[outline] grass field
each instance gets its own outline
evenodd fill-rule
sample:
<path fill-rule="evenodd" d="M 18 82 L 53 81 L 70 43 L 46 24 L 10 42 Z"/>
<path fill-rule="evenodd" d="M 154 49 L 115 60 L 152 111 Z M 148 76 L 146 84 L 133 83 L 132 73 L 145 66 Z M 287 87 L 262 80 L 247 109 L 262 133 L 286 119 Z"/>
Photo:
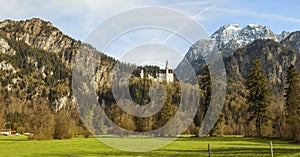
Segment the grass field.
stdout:
<path fill-rule="evenodd" d="M 0 156 L 52 156 L 54 157 L 73 156 L 77 157 L 82 156 L 151 156 L 155 157 L 160 156 L 184 156 L 188 157 L 193 156 L 207 156 L 207 145 L 210 144 L 212 149 L 212 156 L 235 156 L 270 156 L 269 144 L 269 140 L 265 139 L 238 137 L 221 137 L 189 138 L 180 138 L 168 145 L 158 150 L 142 153 L 126 152 L 111 148 L 100 142 L 95 138 L 74 138 L 70 140 L 35 141 L 28 141 L 26 136 L 0 136 Z M 287 141 L 273 140 L 274 156 L 300 156 L 300 144 L 293 144 Z M 124 138 L 124 142 L 128 139 Z"/>

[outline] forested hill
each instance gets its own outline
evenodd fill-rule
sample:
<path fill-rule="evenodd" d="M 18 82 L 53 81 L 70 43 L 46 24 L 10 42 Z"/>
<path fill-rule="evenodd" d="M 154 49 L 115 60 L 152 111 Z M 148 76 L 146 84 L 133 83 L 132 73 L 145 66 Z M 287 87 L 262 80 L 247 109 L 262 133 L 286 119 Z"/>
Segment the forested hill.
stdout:
<path fill-rule="evenodd" d="M 72 92 L 71 86 L 72 80 L 72 66 L 74 62 L 75 56 L 80 46 L 87 48 L 90 52 L 96 52 L 95 48 L 89 45 L 73 39 L 64 34 L 50 23 L 34 17 L 33 19 L 24 21 L 18 21 L 6 20 L 0 23 L 0 109 L 0 128 L 9 128 L 18 130 L 20 132 L 30 132 L 38 134 L 38 130 L 33 130 L 34 126 L 33 121 L 38 119 L 43 120 L 38 115 L 42 113 L 40 106 L 46 106 L 42 109 L 49 110 L 49 117 L 42 123 L 46 125 L 56 124 L 51 122 L 51 117 L 55 117 L 55 113 L 62 109 L 66 112 L 69 119 L 74 119 L 74 123 L 78 123 L 78 117 L 76 113 L 74 98 Z M 94 83 L 96 89 L 102 87 L 101 83 L 106 85 L 111 75 L 106 73 L 111 69 L 116 60 L 102 53 L 97 52 L 100 56 L 99 64 L 96 75 L 98 79 L 98 83 Z"/>

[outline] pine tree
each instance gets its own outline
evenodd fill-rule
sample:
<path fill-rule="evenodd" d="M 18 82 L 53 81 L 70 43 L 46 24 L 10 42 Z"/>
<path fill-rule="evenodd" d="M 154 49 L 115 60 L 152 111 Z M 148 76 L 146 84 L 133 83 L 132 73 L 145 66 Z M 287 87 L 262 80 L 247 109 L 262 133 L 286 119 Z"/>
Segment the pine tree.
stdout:
<path fill-rule="evenodd" d="M 287 130 L 286 134 L 289 138 L 294 140 L 300 142 L 300 127 L 299 122 L 300 118 L 299 113 L 300 115 L 300 104 L 299 106 L 300 100 L 300 90 L 299 92 L 300 84 L 299 75 L 294 65 L 290 65 L 287 72 L 286 80 L 287 86 L 285 89 L 285 98 L 286 103 L 285 106 L 286 116 Z"/>
<path fill-rule="evenodd" d="M 249 94 L 247 97 L 248 102 L 249 106 L 248 111 L 250 117 L 247 122 L 249 122 L 255 119 L 256 121 L 256 127 L 258 136 L 262 136 L 262 132 L 261 131 L 262 125 L 266 120 L 267 114 L 266 116 L 267 108 L 270 103 L 270 95 L 268 85 L 268 81 L 266 77 L 264 76 L 263 72 L 264 72 L 261 66 L 260 60 L 258 58 L 254 58 L 252 68 L 250 69 L 248 77 L 246 79 L 246 86 L 249 92 Z"/>
<path fill-rule="evenodd" d="M 298 104 L 295 104 L 294 100 L 293 102 L 294 98 L 292 96 L 293 93 L 297 91 L 293 91 L 293 89 L 296 83 L 297 83 L 299 73 L 297 72 L 294 65 L 290 65 L 287 72 L 286 81 L 287 87 L 285 89 L 285 95 L 286 101 L 285 108 L 287 113 L 287 117 L 289 120 L 289 114 L 293 113 L 293 111 L 295 110 L 295 106 Z"/>

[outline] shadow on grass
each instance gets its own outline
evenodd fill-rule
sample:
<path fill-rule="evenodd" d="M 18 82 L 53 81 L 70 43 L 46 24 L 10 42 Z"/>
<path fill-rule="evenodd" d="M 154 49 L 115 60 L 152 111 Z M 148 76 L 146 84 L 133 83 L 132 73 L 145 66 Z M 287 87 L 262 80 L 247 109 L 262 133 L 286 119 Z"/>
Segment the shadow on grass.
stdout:
<path fill-rule="evenodd" d="M 152 157 L 161 156 L 161 157 L 166 156 L 170 157 L 177 156 L 184 157 L 203 156 L 207 156 L 207 150 L 200 150 L 202 149 L 196 150 L 184 150 L 176 149 L 178 150 L 164 149 L 148 152 L 134 153 L 136 152 L 115 151 L 95 152 L 81 151 L 77 151 L 65 153 L 56 153 L 54 152 L 50 154 L 36 154 L 34 155 L 41 156 L 72 156 L 76 157 L 87 156 L 154 156 Z M 212 155 L 215 156 L 230 156 L 234 157 L 239 156 L 270 156 L 270 152 L 269 149 L 265 148 L 220 148 L 218 149 L 212 149 Z M 295 149 L 287 149 L 279 148 L 274 150 L 274 155 L 277 156 L 287 156 L 299 153 L 299 150 Z"/>
<path fill-rule="evenodd" d="M 3 141 L 28 141 L 28 137 L 24 137 L 14 136 L 1 136 L 0 138 L 0 142 Z"/>
<path fill-rule="evenodd" d="M 267 148 L 233 148 L 227 147 L 229 148 L 224 148 L 212 149 L 211 151 L 214 157 L 215 156 L 251 156 L 251 155 L 248 154 L 253 154 L 252 156 L 270 156 L 270 150 Z M 170 152 L 170 155 L 175 154 L 173 155 L 180 154 L 186 154 L 187 156 L 192 154 L 195 155 L 206 155 L 207 157 L 207 150 L 173 150 L 165 149 L 162 151 L 169 152 Z M 298 153 L 299 155 L 300 151 L 299 149 L 279 148 L 277 148 L 272 151 L 274 151 L 274 155 L 279 156 L 293 155 Z"/>
<path fill-rule="evenodd" d="M 142 153 L 120 152 L 88 152 L 82 151 L 78 152 L 62 153 L 57 153 L 37 154 L 33 154 L 33 156 L 49 157 L 50 156 L 62 156 L 60 157 L 67 156 L 77 157 L 88 156 L 141 156 L 151 156 L 155 157 L 159 156 L 162 157 L 166 156 L 170 157 L 175 156 L 185 157 L 200 156 L 208 156 L 207 151 L 189 150 L 168 150 L 167 152 L 165 151 L 154 152 Z M 233 151 L 226 149 L 220 149 L 218 150 L 212 150 L 212 155 L 215 156 L 223 156 L 227 157 L 232 156 L 230 157 L 243 156 L 270 156 L 270 152 L 266 150 L 262 150 L 258 149 L 259 150 L 247 149 L 236 149 Z M 296 151 L 291 149 L 277 149 L 274 153 L 275 156 L 285 156 L 294 155 L 298 153 L 299 154 L 300 153 Z"/>
<path fill-rule="evenodd" d="M 180 137 L 175 141 L 193 141 L 210 142 L 232 142 L 230 141 L 237 142 L 244 142 L 248 143 L 249 142 L 259 143 L 266 144 L 264 143 L 269 143 L 269 141 L 273 141 L 282 144 L 296 144 L 291 141 L 286 141 L 278 139 L 273 139 L 254 137 Z"/>
<path fill-rule="evenodd" d="M 75 153 L 60 154 L 62 153 L 44 154 L 37 154 L 37 155 L 42 157 L 55 156 L 62 156 L 60 157 L 67 156 L 77 157 L 88 156 L 101 156 L 99 157 L 105 156 L 109 156 L 107 157 L 114 156 L 137 156 L 158 157 L 168 156 L 169 157 L 173 156 L 188 157 L 199 156 L 199 154 L 193 154 L 186 152 L 177 152 L 172 154 L 166 153 L 168 154 L 165 154 L 161 152 L 157 152 L 139 153 L 121 152 L 98 152 L 94 153 L 88 152 L 73 152 Z M 203 154 L 202 154 L 203 156 L 205 155 Z"/>

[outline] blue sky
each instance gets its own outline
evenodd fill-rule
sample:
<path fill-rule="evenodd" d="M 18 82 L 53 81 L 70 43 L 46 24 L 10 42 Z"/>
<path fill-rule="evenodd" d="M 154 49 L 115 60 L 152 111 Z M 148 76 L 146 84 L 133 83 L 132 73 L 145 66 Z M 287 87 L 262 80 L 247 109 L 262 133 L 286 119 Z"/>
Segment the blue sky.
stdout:
<path fill-rule="evenodd" d="M 281 0 L 266 1 L 258 0 L 197 0 L 188 0 L 184 1 L 180 0 L 167 1 L 157 0 L 92 0 L 85 1 L 65 0 L 40 1 L 36 0 L 12 0 L 6 1 L 2 0 L 0 8 L 0 20 L 9 19 L 22 20 L 34 17 L 38 17 L 51 22 L 66 34 L 76 39 L 84 41 L 90 32 L 102 22 L 112 16 L 124 11 L 136 8 L 148 6 L 154 6 L 170 8 L 177 10 L 187 15 L 192 17 L 207 30 L 209 35 L 225 24 L 238 24 L 242 27 L 248 24 L 262 24 L 270 27 L 277 34 L 283 31 L 291 31 L 300 30 L 300 2 L 296 0 L 285 1 Z M 152 38 L 165 38 L 169 35 L 164 35 L 164 33 L 147 30 L 149 32 L 135 32 L 124 39 L 120 39 L 114 46 L 127 45 L 135 41 L 129 38 L 137 37 L 144 42 L 148 40 L 152 41 Z M 180 44 L 178 37 L 174 36 L 174 38 L 170 39 L 169 46 L 174 47 L 183 54 L 188 50 L 189 43 L 184 43 Z M 113 49 L 106 52 L 110 55 L 119 58 L 126 52 L 119 47 L 119 50 Z M 132 46 L 127 48 L 132 48 Z"/>

